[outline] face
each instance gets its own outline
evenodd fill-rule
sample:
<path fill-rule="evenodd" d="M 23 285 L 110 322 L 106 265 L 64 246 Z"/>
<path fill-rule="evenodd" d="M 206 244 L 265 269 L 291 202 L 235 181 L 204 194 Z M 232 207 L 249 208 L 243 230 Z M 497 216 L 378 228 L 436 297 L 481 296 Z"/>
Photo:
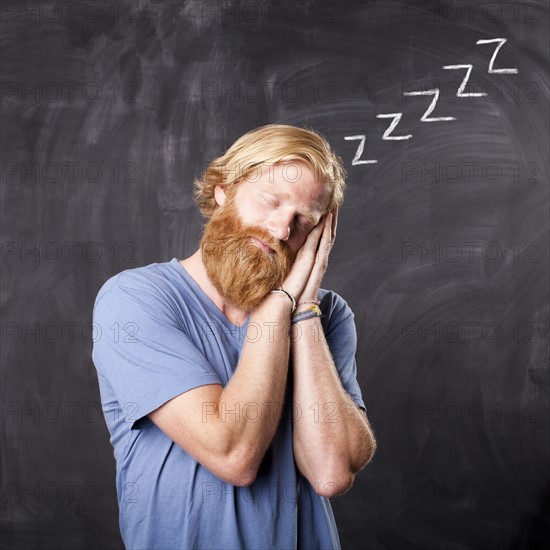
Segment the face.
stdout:
<path fill-rule="evenodd" d="M 234 199 L 236 211 L 245 225 L 260 227 L 266 234 L 268 241 L 283 242 L 296 253 L 303 244 L 308 234 L 319 221 L 329 198 L 329 192 L 322 183 L 316 182 L 312 171 L 304 162 L 293 161 L 271 166 L 265 166 L 237 186 Z M 225 194 L 223 188 L 218 188 L 216 197 L 219 204 L 224 204 Z"/>
<path fill-rule="evenodd" d="M 281 285 L 290 270 L 298 252 L 310 232 L 320 219 L 330 195 L 323 184 L 315 181 L 314 173 L 303 163 L 295 161 L 262 168 L 227 192 L 221 187 L 216 187 L 216 200 L 220 206 L 205 227 L 200 244 L 202 259 L 210 279 L 219 293 L 230 303 L 239 309 L 249 311 L 257 307 L 270 290 Z"/>

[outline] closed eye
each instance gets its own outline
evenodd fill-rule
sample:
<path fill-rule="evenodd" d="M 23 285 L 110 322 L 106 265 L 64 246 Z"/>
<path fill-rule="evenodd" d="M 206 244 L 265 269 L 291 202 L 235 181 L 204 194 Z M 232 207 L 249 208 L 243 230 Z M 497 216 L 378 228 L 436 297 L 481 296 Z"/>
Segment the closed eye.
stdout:
<path fill-rule="evenodd" d="M 271 205 L 269 206 L 277 207 L 279 206 L 279 202 L 275 199 L 264 197 L 263 198 L 263 199 L 265 203 Z"/>
<path fill-rule="evenodd" d="M 306 217 L 300 217 L 298 222 L 300 226 L 304 228 L 310 225 L 313 225 L 312 220 Z"/>

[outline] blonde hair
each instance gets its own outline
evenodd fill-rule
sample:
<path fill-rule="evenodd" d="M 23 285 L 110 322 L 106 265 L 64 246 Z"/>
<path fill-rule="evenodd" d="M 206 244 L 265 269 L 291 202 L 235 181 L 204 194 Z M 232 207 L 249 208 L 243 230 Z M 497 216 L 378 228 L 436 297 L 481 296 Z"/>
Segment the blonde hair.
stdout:
<path fill-rule="evenodd" d="M 328 186 L 331 192 L 330 199 L 325 212 L 333 210 L 344 202 L 345 180 L 346 175 L 341 158 L 333 151 L 325 138 L 315 131 L 288 125 L 270 124 L 248 132 L 235 141 L 224 155 L 213 160 L 208 166 L 202 176 L 194 181 L 193 197 L 203 216 L 209 220 L 218 206 L 214 194 L 215 187 L 219 185 L 228 188 L 236 185 L 260 167 L 290 161 L 302 161 L 312 170 L 318 180 Z"/>

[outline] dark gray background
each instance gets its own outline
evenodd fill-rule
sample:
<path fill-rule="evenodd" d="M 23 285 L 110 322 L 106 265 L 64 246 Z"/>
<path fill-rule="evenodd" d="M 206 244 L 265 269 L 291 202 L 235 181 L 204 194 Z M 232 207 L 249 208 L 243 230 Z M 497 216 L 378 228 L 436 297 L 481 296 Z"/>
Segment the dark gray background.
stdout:
<path fill-rule="evenodd" d="M 121 548 L 114 481 L 115 464 L 100 406 L 96 373 L 91 358 L 93 301 L 103 281 L 122 270 L 191 255 L 196 249 L 203 221 L 191 199 L 192 179 L 246 130 L 277 121 L 321 130 L 342 157 L 348 172 L 348 191 L 340 213 L 338 237 L 323 286 L 339 292 L 354 310 L 358 335 L 358 377 L 380 447 L 372 463 L 359 475 L 350 493 L 333 501 L 343 548 L 543 548 L 549 543 L 549 438 L 548 303 L 548 14 L 546 2 L 495 3 L 463 2 L 122 2 L 93 0 L 89 2 L 4 2 L 1 9 L 2 281 L 2 543 L 5 548 Z M 432 98 L 402 94 L 438 87 L 442 94 L 431 116 L 455 116 L 453 121 L 419 122 Z M 455 97 L 466 70 L 443 70 L 443 65 L 473 64 L 468 93 L 485 92 L 485 97 Z M 496 44 L 475 45 L 478 39 L 507 38 L 494 61 L 494 68 L 518 68 L 517 75 L 487 72 Z M 382 140 L 390 121 L 377 114 L 403 113 L 393 135 L 413 134 L 409 140 Z M 378 160 L 376 164 L 352 164 L 359 142 L 345 137 L 366 135 L 363 159 Z"/>

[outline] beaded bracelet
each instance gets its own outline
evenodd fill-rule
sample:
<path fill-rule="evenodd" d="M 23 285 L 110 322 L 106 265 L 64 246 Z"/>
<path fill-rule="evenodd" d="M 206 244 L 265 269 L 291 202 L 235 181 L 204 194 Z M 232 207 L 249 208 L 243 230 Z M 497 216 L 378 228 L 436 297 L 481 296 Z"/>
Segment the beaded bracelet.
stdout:
<path fill-rule="evenodd" d="M 295 324 L 300 321 L 308 319 L 314 317 L 321 317 L 322 313 L 318 305 L 314 305 L 304 310 L 294 314 L 291 318 L 291 324 Z"/>

